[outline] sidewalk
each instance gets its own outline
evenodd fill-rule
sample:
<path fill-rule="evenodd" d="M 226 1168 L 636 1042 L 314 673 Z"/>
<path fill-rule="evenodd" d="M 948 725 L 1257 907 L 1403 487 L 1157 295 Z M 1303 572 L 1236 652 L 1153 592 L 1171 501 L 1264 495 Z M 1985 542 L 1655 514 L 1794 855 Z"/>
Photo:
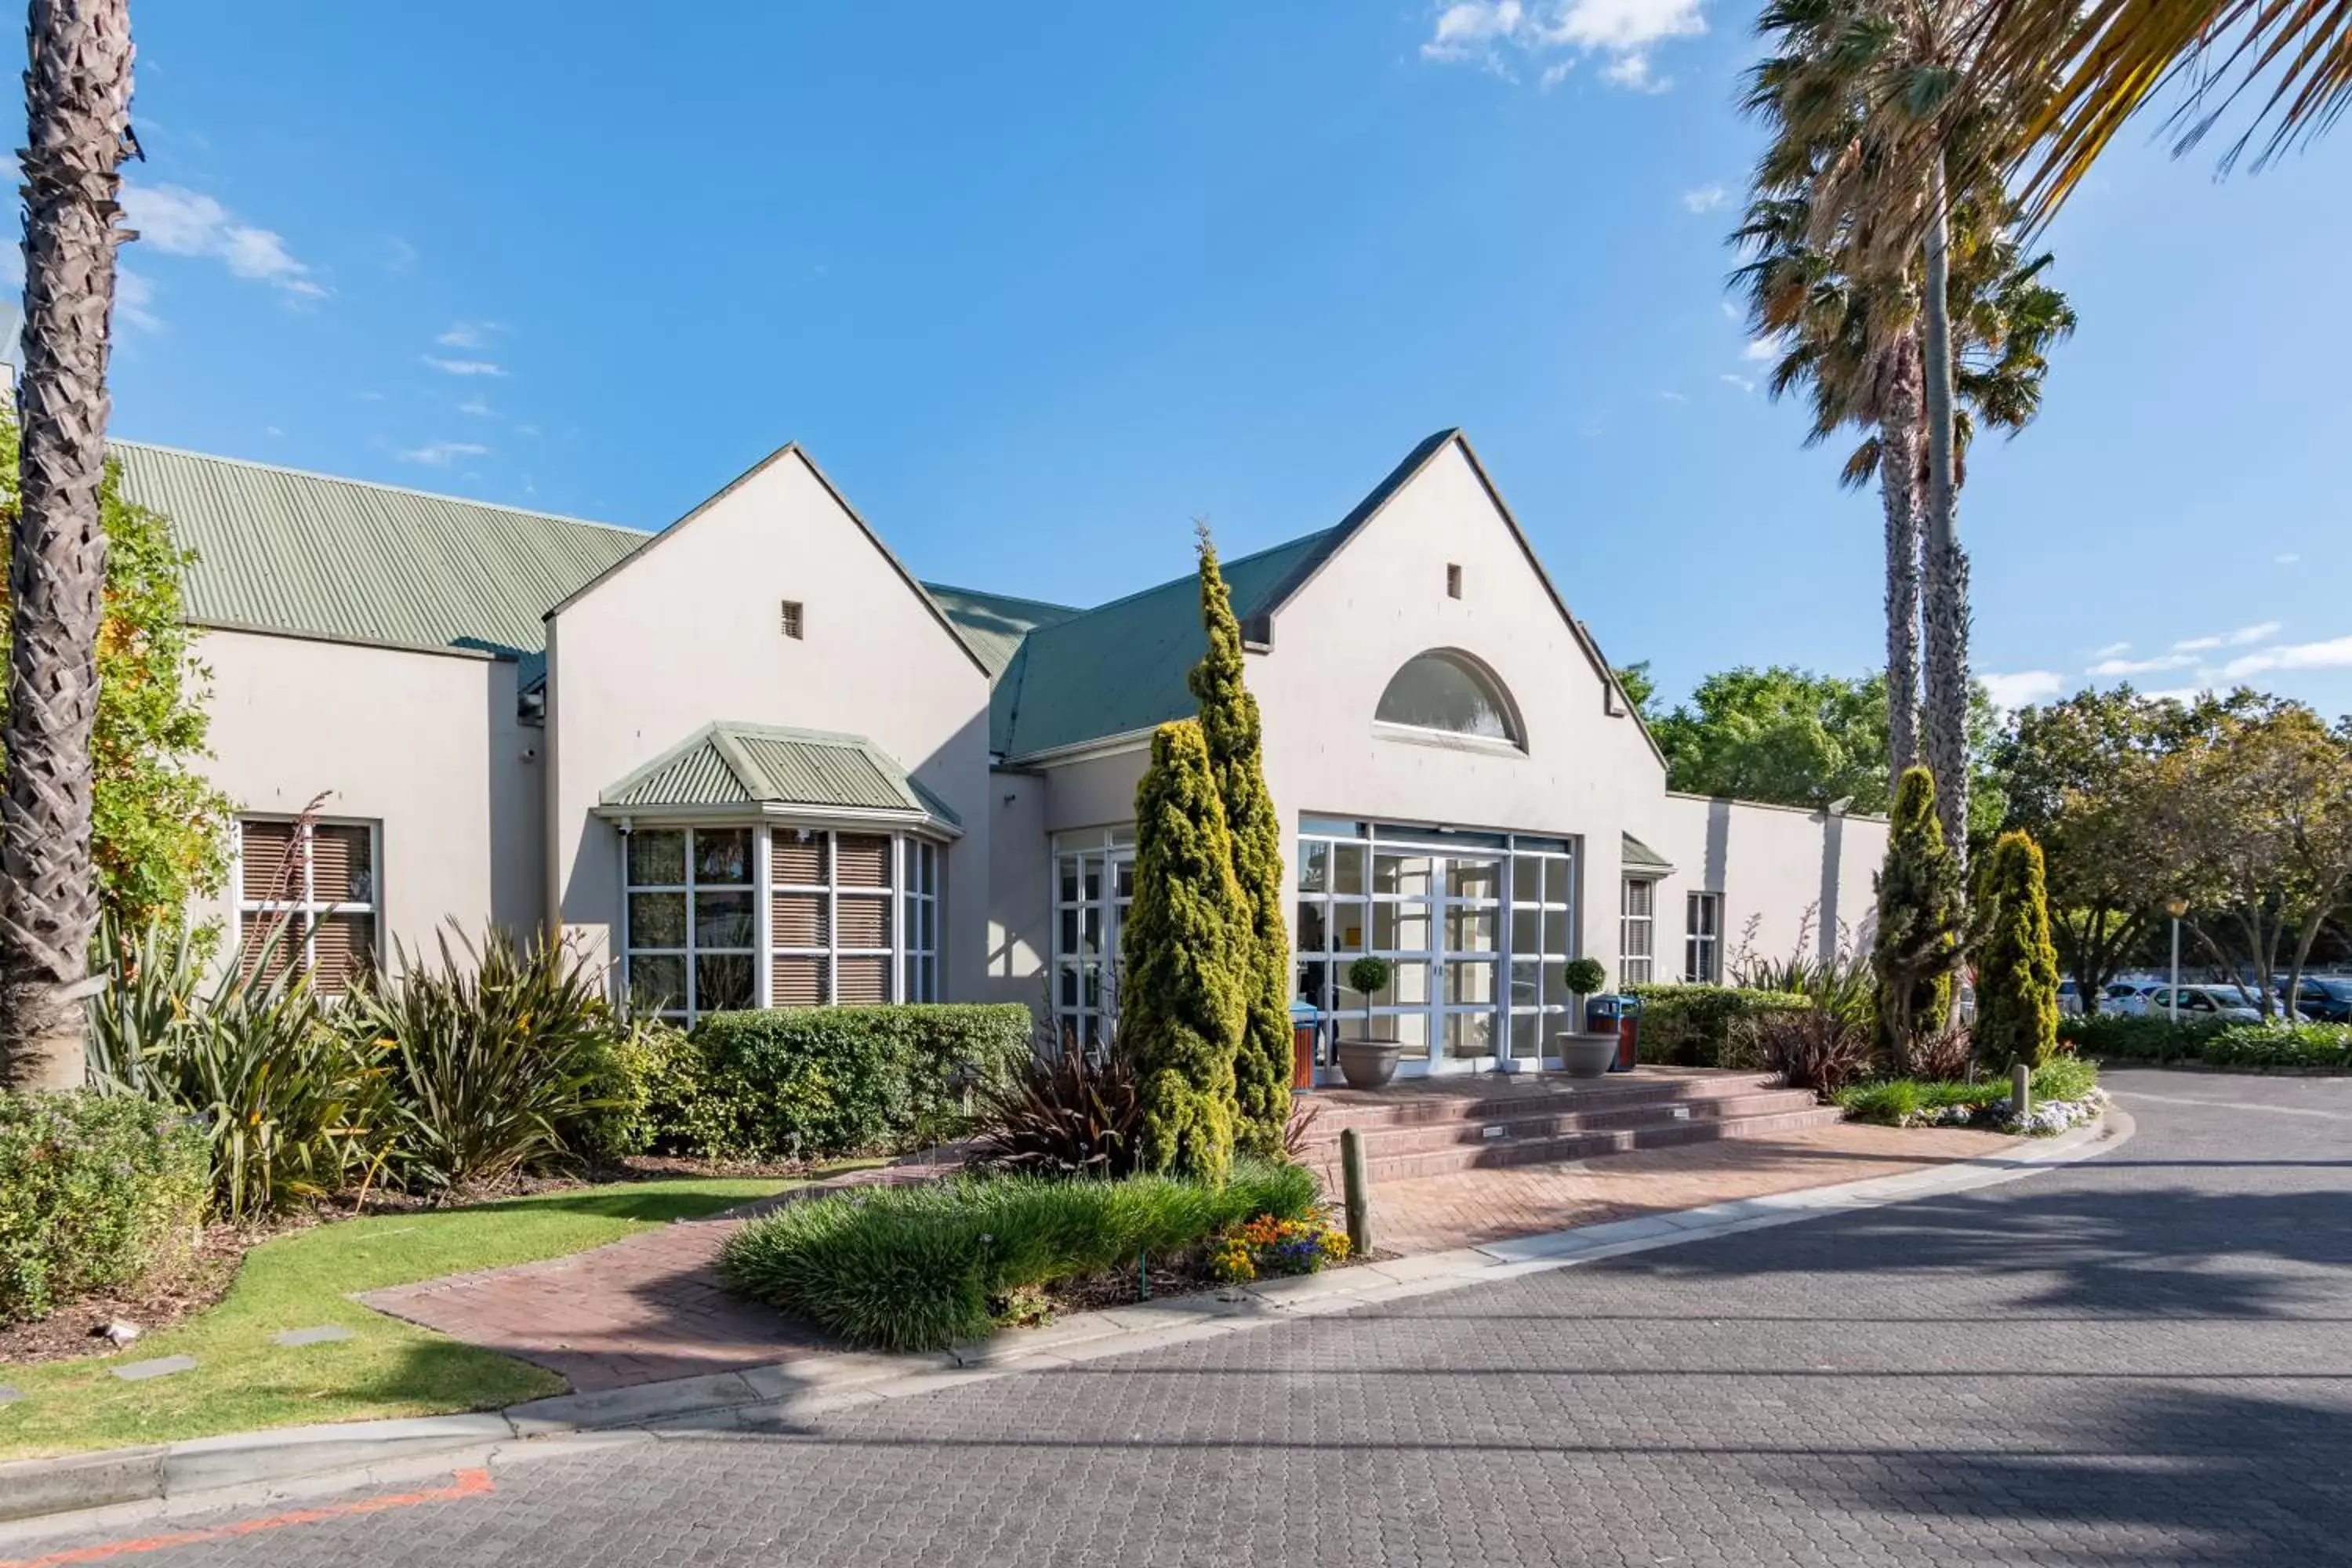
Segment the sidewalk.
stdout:
<path fill-rule="evenodd" d="M 842 1348 L 813 1327 L 727 1295 L 713 1278 L 712 1263 L 726 1238 L 760 1207 L 687 1223 L 566 1258 L 372 1292 L 360 1299 L 371 1307 L 467 1342 L 549 1367 L 587 1393 L 800 1360 Z M 1374 1241 L 1382 1251 L 1413 1256 L 1816 1187 L 1936 1169 L 2003 1150 L 2011 1139 L 1958 1129 L 1904 1130 L 1847 1123 L 1773 1139 L 1730 1141 L 1549 1165 L 1512 1165 L 1391 1182 L 1374 1186 Z M 788 1195 L 792 1202 L 819 1191 L 883 1180 L 923 1179 L 926 1168 L 902 1166 L 861 1173 Z"/>

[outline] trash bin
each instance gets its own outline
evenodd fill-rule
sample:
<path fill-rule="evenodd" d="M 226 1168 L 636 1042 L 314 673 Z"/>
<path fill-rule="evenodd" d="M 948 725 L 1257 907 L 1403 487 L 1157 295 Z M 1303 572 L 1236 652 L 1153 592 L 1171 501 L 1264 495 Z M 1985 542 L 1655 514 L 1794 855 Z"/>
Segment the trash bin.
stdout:
<path fill-rule="evenodd" d="M 1292 1088 L 1294 1093 L 1310 1092 L 1314 1085 L 1316 1039 L 1318 1032 L 1318 1022 L 1314 1009 L 1301 1000 L 1293 1004 L 1290 1014 L 1294 1027 L 1294 1055 Z"/>
<path fill-rule="evenodd" d="M 1638 1062 L 1638 1039 L 1641 1001 L 1634 995 L 1606 994 L 1588 997 L 1586 1005 L 1587 1030 L 1595 1033 L 1616 1032 L 1619 1040 L 1617 1055 L 1608 1070 L 1614 1072 L 1633 1072 Z"/>

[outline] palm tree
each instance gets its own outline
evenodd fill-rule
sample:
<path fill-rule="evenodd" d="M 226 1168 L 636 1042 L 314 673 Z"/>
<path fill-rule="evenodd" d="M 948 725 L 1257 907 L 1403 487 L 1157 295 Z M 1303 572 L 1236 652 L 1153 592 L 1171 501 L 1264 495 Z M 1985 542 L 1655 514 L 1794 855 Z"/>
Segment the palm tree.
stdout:
<path fill-rule="evenodd" d="M 132 52 L 126 0 L 29 0 L 26 148 L 19 154 L 26 214 L 19 506 L 11 538 L 9 664 L 4 731 L 7 788 L 0 805 L 0 1085 L 67 1089 L 83 1081 L 89 947 L 99 913 L 91 862 L 91 735 L 97 700 L 95 645 L 100 615 L 105 548 L 99 501 L 110 401 L 105 382 L 114 287 L 120 162 L 133 144 L 129 123 Z"/>
<path fill-rule="evenodd" d="M 1811 393 L 1814 443 L 1852 423 L 1875 431 L 1851 456 L 1841 479 L 1851 486 L 1879 480 L 1886 523 L 1889 716 L 1894 780 L 1916 760 L 1921 524 L 1929 512 L 1937 466 L 1926 351 L 1937 330 L 1926 309 L 1926 260 L 1898 241 L 1912 209 L 1860 205 L 1823 214 L 1815 202 L 1833 188 L 1851 194 L 1889 181 L 1874 130 L 1869 68 L 1888 47 L 1884 20 L 1847 0 L 1777 0 L 1759 26 L 1782 47 L 1751 71 L 1744 106 L 1772 128 L 1746 221 L 1733 237 L 1755 258 L 1736 275 L 1748 289 L 1751 325 L 1787 344 L 1769 383 L 1776 397 L 1801 384 Z M 2024 258 L 2015 234 L 2017 213 L 1995 171 L 1985 170 L 1951 205 L 1944 287 L 1936 292 L 1949 387 L 1948 491 L 1964 482 L 1967 447 L 1976 423 L 2014 433 L 2038 411 L 2048 348 L 2072 331 L 2075 321 L 2063 297 L 2040 279 L 2049 257 Z M 1929 655 L 1942 713 L 1930 765 L 1954 787 L 1939 790 L 1939 806 L 1961 825 L 1949 837 L 1966 843 L 1966 558 L 1949 534 L 1950 494 L 1939 570 L 1928 574 L 1947 637 Z M 1958 681 L 1958 724 L 1950 722 L 1951 679 Z"/>
<path fill-rule="evenodd" d="M 2326 129 L 2352 100 L 2352 5 L 2342 0 L 1990 0 L 1973 37 L 1971 74 L 1991 82 L 2052 75 L 2051 93 L 2012 152 L 2021 163 L 2042 152 L 2023 189 L 2033 218 L 2044 219 L 2072 193 L 2124 122 L 2176 85 L 2186 90 L 2169 117 L 2176 156 L 2197 144 L 2245 90 L 2268 77 L 2273 84 L 2249 125 L 2221 157 L 2226 172 L 2268 126 L 2255 166 Z"/>
<path fill-rule="evenodd" d="M 1965 844 L 1968 811 L 1968 560 L 1958 536 L 1960 366 L 1955 358 L 1953 212 L 1945 169 L 1958 156 L 1969 167 L 1990 163 L 1978 150 L 2014 145 L 2015 128 L 2035 104 L 2008 79 L 1991 80 L 1964 71 L 1966 42 L 1979 16 L 1979 0 L 1773 0 L 1759 25 L 1779 49 L 1752 79 L 1751 99 L 1780 125 L 1765 170 L 1801 182 L 1811 245 L 1864 287 L 1869 318 L 1899 322 L 1914 297 L 1920 379 L 1921 480 L 1916 491 L 1923 570 L 1924 759 L 1937 781 L 1937 812 L 1950 843 Z M 1866 363 L 1906 373 L 1871 380 L 1897 395 L 1908 373 L 1897 333 L 1881 332 Z"/>

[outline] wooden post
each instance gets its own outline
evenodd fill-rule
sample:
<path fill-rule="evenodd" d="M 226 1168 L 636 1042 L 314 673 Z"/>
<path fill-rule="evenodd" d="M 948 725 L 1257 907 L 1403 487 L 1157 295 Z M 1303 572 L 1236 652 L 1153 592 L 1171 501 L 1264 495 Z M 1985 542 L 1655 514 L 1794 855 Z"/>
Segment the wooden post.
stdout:
<path fill-rule="evenodd" d="M 2020 1062 L 2013 1065 L 2011 1073 L 2012 1088 L 2011 1097 L 2013 1119 L 2022 1122 L 2032 1110 L 2032 1068 L 2025 1063 Z"/>
<path fill-rule="evenodd" d="M 1361 1135 L 1358 1129 L 1349 1128 L 1341 1131 L 1340 1142 L 1346 1226 L 1352 1257 L 1368 1257 L 1372 1250 L 1367 1167 Z"/>

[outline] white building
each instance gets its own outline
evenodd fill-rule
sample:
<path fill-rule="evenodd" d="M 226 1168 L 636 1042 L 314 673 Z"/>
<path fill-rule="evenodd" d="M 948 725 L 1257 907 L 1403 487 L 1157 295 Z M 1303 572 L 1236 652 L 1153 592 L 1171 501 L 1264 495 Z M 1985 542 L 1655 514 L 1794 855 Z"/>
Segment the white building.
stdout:
<path fill-rule="evenodd" d="M 199 556 L 187 594 L 214 678 L 214 776 L 242 810 L 239 866 L 214 916 L 247 936 L 292 910 L 317 919 L 310 956 L 330 986 L 362 955 L 390 963 L 446 922 L 560 927 L 614 961 L 616 984 L 687 1018 L 723 1007 L 926 999 L 1049 1002 L 1074 1037 L 1097 1031 L 1131 874 L 1133 797 L 1154 725 L 1192 711 L 1184 676 L 1203 645 L 1192 576 L 1089 610 L 919 583 L 803 451 L 787 446 L 657 534 L 125 443 L 118 447 L 126 494 L 165 513 Z M 1885 823 L 1669 793 L 1659 752 L 1462 436 L 1448 430 L 1423 442 L 1344 519 L 1289 543 L 1225 563 L 1265 721 L 1267 782 L 1291 828 L 1298 995 L 1333 1026 L 1407 1042 L 1406 1072 L 1535 1067 L 1569 1006 L 1559 972 L 1571 955 L 1599 956 L 1622 979 L 1720 979 L 1727 946 L 1752 924 L 1759 951 L 1782 954 L 1865 921 Z M 1390 989 L 1368 999 L 1342 986 L 1347 958 L 1370 951 L 1396 961 Z M 285 853 L 314 799 L 310 856 Z"/>

